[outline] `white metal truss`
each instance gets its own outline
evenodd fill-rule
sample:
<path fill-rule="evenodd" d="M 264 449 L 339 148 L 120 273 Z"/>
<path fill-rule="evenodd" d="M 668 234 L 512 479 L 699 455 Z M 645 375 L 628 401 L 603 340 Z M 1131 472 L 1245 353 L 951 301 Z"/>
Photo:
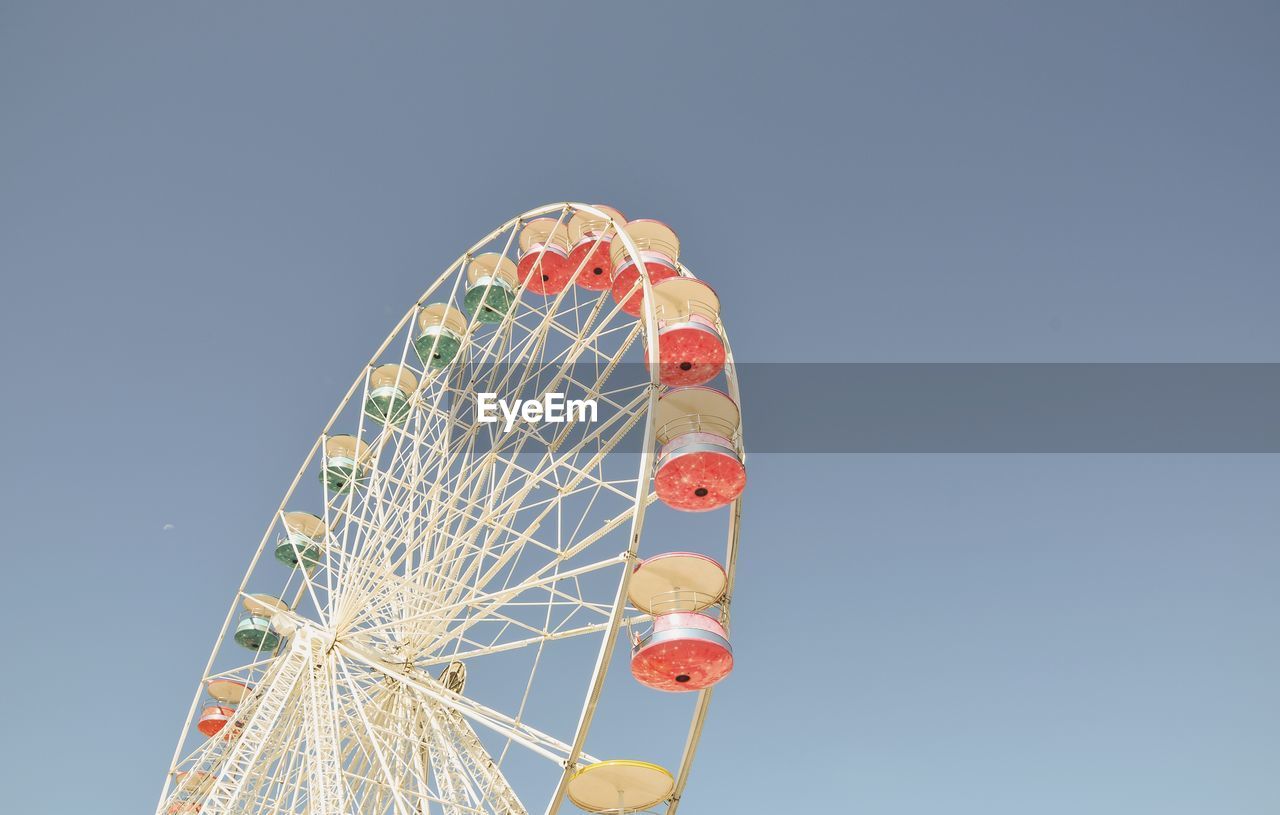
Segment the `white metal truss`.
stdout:
<path fill-rule="evenodd" d="M 310 652 L 306 642 L 300 639 L 295 641 L 276 664 L 275 669 L 259 692 L 252 711 L 239 734 L 218 766 L 211 790 L 201 806 L 201 812 L 210 815 L 220 815 L 237 812 L 241 797 L 255 765 L 262 757 L 276 731 L 276 726 L 294 696 L 294 691 L 308 668 Z"/>
<path fill-rule="evenodd" d="M 497 815 L 527 815 L 527 811 L 493 759 L 484 748 L 477 734 L 458 712 L 440 706 L 430 712 L 434 727 L 438 722 L 441 731 L 456 748 L 456 753 L 470 775 L 477 782 L 479 797 L 488 802 Z"/>
<path fill-rule="evenodd" d="M 334 664 L 327 659 L 327 643 L 304 627 L 297 634 L 302 647 L 306 648 L 310 664 L 305 691 L 307 727 L 307 769 L 312 815 L 345 815 L 345 791 L 341 768 L 339 728 L 335 712 Z"/>
<path fill-rule="evenodd" d="M 503 767 L 512 754 L 537 762 L 558 782 L 544 812 L 556 815 L 572 773 L 597 759 L 584 751 L 619 630 L 646 617 L 627 607 L 626 592 L 652 494 L 656 370 L 640 366 L 643 358 L 657 359 L 657 327 L 645 264 L 633 291 L 647 295 L 640 320 L 627 316 L 609 292 L 589 291 L 572 284 L 553 296 L 535 297 L 523 289 L 500 323 L 469 322 L 455 365 L 439 371 L 427 368 L 414 351 L 419 316 L 432 303 L 463 303 L 468 262 L 484 251 L 516 260 L 520 226 L 539 216 L 565 222 L 576 211 L 609 220 L 609 214 L 586 204 L 562 203 L 536 208 L 504 223 L 461 255 L 403 316 L 342 399 L 290 485 L 235 595 L 178 743 L 156 815 L 349 815 L 529 815 Z M 476 420 L 471 401 L 480 390 L 537 394 L 559 391 L 600 401 L 606 415 L 590 426 L 517 424 L 509 433 Z M 577 665 L 584 699 L 576 721 L 545 721 L 531 692 L 561 642 L 593 638 L 594 661 Z M 393 362 L 417 381 L 402 424 L 385 423 L 365 411 L 371 393 L 369 369 Z M 275 559 L 277 542 L 288 538 L 284 514 L 301 509 L 318 515 L 326 529 L 313 567 L 285 568 Z M 355 435 L 369 451 L 357 489 L 336 492 L 319 484 L 328 436 Z M 271 619 L 282 644 L 248 653 L 232 642 L 239 610 L 263 593 L 279 599 L 285 608 Z M 232 679 L 248 689 L 230 724 L 209 738 L 196 730 L 205 682 Z M 676 815 L 711 696 L 703 691 L 696 705 L 666 815 Z M 505 689 L 486 696 L 460 681 L 464 671 L 506 678 Z M 740 503 L 729 514 L 726 564 L 731 588 L 736 559 Z M 610 220 L 609 235 L 641 257 L 624 225 Z M 739 398 L 731 353 L 726 367 L 730 396 Z M 636 457 L 617 455 L 625 438 L 639 440 Z M 359 305 L 354 298 L 335 307 L 331 321 Z M 284 551 L 302 557 L 295 542 Z"/>

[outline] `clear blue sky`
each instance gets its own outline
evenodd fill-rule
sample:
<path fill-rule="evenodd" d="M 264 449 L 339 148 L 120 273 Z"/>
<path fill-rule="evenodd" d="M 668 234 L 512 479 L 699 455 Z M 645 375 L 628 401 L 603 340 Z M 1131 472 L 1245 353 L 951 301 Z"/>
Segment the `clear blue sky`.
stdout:
<path fill-rule="evenodd" d="M 1280 297 L 1280 7 L 1268 2 L 794 4 L 781 11 L 710 3 L 457 5 L 445 11 L 423 3 L 81 3 L 0 1 L 0 350 L 5 362 L 3 505 L 4 720 L 0 766 L 6 811 L 136 813 L 152 807 L 191 690 L 251 548 L 334 402 L 405 305 L 468 243 L 511 214 L 554 199 L 600 201 L 678 225 L 690 265 L 718 287 L 738 357 L 752 361 L 1277 361 Z M 1276 456 L 764 456 L 753 458 L 734 622 L 740 669 L 718 694 L 683 813 L 825 810 L 900 815 L 1270 815 L 1279 811 L 1280 461 Z M 839 404 L 798 410 L 797 421 L 837 420 Z"/>

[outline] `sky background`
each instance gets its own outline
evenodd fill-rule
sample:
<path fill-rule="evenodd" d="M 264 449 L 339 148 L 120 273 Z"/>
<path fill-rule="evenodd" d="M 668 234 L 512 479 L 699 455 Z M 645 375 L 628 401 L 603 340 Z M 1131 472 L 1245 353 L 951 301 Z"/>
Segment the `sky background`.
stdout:
<path fill-rule="evenodd" d="M 688 264 L 717 287 L 737 358 L 747 361 L 973 362 L 1278 361 L 1280 284 L 1280 6 L 1267 2 L 1060 3 L 627 4 L 74 3 L 0 1 L 0 354 L 4 357 L 3 650 L 0 768 L 6 811 L 136 813 L 151 810 L 192 689 L 253 545 L 333 405 L 397 317 L 443 267 L 491 227 L 526 208 L 560 199 L 601 202 L 676 225 Z M 717 694 L 682 813 L 827 811 L 886 814 L 1263 815 L 1279 811 L 1280 457 L 1269 455 L 775 455 L 752 457 L 734 621 L 739 669 Z M 841 406 L 798 392 L 796 421 L 839 421 Z"/>

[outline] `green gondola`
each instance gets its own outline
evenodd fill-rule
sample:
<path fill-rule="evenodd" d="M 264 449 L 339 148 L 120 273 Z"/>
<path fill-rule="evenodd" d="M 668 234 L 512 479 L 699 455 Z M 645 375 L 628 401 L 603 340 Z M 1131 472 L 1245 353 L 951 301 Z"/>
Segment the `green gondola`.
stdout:
<path fill-rule="evenodd" d="M 388 364 L 375 369 L 370 373 L 369 394 L 364 406 L 364 413 L 377 421 L 400 426 L 407 420 L 412 408 L 411 396 L 418 386 L 417 378 L 406 368 L 393 364 Z"/>

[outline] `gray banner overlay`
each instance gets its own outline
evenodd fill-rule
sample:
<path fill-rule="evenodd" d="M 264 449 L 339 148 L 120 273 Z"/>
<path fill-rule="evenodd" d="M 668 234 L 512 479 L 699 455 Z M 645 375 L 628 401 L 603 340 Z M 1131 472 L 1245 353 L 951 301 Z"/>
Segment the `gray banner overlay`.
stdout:
<path fill-rule="evenodd" d="M 740 364 L 746 450 L 750 452 L 980 453 L 1280 453 L 1280 364 L 1030 364 Z"/>
<path fill-rule="evenodd" d="M 738 365 L 745 444 L 750 453 L 1280 453 L 1280 363 L 1136 364 L 975 364 L 747 363 Z M 602 373 L 597 367 L 580 363 L 565 370 L 550 366 L 517 386 L 523 372 L 492 366 L 460 366 L 449 373 L 454 408 L 465 424 L 475 416 L 474 392 L 489 391 L 504 399 L 534 399 L 551 390 L 572 399 L 589 398 Z M 560 436 L 562 449 L 596 432 L 616 434 L 631 413 L 617 407 L 640 394 L 649 374 L 641 364 L 619 365 L 602 381 L 617 404 L 600 399 L 596 422 L 536 426 L 543 439 Z M 644 424 L 637 423 L 610 449 L 614 452 L 639 452 Z M 498 421 L 477 435 L 480 447 L 510 442 Z M 723 375 L 708 385 L 723 389 Z"/>

